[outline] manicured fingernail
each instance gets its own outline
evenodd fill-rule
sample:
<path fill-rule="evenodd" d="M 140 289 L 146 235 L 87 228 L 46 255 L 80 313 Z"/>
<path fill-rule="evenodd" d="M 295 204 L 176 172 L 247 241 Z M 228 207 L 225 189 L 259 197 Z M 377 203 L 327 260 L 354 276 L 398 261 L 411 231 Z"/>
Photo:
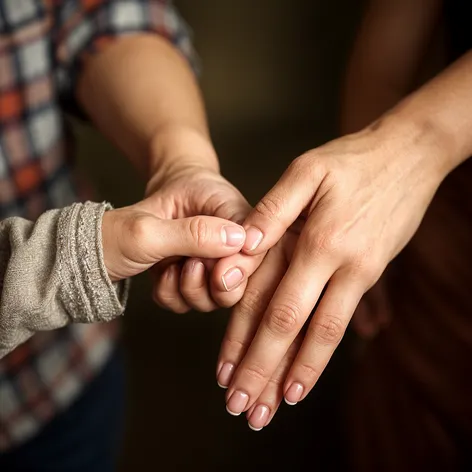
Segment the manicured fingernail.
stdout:
<path fill-rule="evenodd" d="M 293 406 L 299 402 L 303 394 L 304 389 L 302 385 L 298 383 L 292 383 L 292 384 L 287 391 L 285 395 L 285 402 L 289 405 Z"/>
<path fill-rule="evenodd" d="M 267 406 L 263 405 L 258 405 L 254 410 L 249 419 L 248 425 L 251 429 L 255 431 L 259 431 L 266 426 L 267 421 L 269 417 L 270 410 Z"/>
<path fill-rule="evenodd" d="M 224 226 L 222 230 L 222 238 L 223 242 L 226 246 L 235 247 L 241 246 L 245 240 L 245 232 L 243 228 L 239 226 Z"/>
<path fill-rule="evenodd" d="M 247 394 L 240 391 L 235 391 L 228 400 L 226 408 L 229 413 L 234 416 L 239 416 L 245 409 L 249 400 L 249 396 Z"/>
<path fill-rule="evenodd" d="M 261 242 L 263 238 L 263 236 L 262 232 L 258 229 L 254 227 L 249 227 L 246 231 L 246 236 L 245 249 L 252 251 L 256 249 L 259 245 Z"/>
<path fill-rule="evenodd" d="M 217 380 L 218 384 L 221 388 L 226 388 L 229 386 L 234 369 L 234 365 L 229 363 L 225 363 L 219 371 Z"/>
<path fill-rule="evenodd" d="M 230 291 L 236 288 L 243 280 L 244 276 L 241 270 L 236 267 L 234 267 L 225 272 L 225 273 L 222 277 L 222 282 L 224 286 L 226 291 Z"/>

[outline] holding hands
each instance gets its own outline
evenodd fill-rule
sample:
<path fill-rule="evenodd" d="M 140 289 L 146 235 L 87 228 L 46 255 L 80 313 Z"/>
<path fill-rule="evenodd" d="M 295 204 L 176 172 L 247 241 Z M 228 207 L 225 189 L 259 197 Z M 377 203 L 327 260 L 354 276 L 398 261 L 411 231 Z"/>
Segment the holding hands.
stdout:
<path fill-rule="evenodd" d="M 388 264 L 413 236 L 435 192 L 444 176 L 439 153 L 432 140 L 426 139 L 415 140 L 413 131 L 411 141 L 405 140 L 406 133 L 390 128 L 390 123 L 379 123 L 359 133 L 342 138 L 307 153 L 295 160 L 271 191 L 259 202 L 245 221 L 246 237 L 242 252 L 259 257 L 269 251 L 261 266 L 250 280 L 239 304 L 235 308 L 220 351 L 217 371 L 218 383 L 228 388 L 226 399 L 228 412 L 236 416 L 246 411 L 251 428 L 260 429 L 269 424 L 283 397 L 291 406 L 304 399 L 317 381 L 342 338 L 349 322 L 362 296 L 378 279 Z"/>

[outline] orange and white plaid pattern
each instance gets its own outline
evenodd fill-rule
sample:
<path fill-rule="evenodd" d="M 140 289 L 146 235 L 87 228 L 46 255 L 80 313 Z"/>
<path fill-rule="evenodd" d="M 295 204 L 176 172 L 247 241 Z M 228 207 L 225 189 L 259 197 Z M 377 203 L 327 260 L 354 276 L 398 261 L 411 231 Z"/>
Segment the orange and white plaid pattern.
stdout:
<path fill-rule="evenodd" d="M 73 149 L 65 121 L 65 112 L 81 113 L 74 99 L 75 82 L 86 58 L 120 36 L 136 32 L 148 31 L 164 36 L 174 43 L 188 58 L 192 60 L 192 50 L 187 27 L 168 0 L 0 0 L 0 218 L 19 216 L 34 220 L 45 210 L 66 206 L 80 198 L 71 165 Z M 68 406 L 105 364 L 113 349 L 116 336 L 116 324 L 76 325 L 52 332 L 38 334 L 0 361 L 0 451 L 21 443 L 35 434 L 60 411 Z"/>

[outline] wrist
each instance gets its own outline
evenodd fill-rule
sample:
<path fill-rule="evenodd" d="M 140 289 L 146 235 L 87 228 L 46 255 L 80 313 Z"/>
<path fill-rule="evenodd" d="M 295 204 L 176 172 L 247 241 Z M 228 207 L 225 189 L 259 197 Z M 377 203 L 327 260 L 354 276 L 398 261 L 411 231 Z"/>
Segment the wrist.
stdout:
<path fill-rule="evenodd" d="M 389 155 L 406 168 L 417 168 L 423 178 L 427 179 L 435 186 L 439 186 L 446 176 L 461 162 L 460 151 L 454 138 L 436 117 L 425 113 L 413 103 L 407 99 L 366 128 L 367 132 L 375 133 L 387 149 L 392 149 Z"/>
<path fill-rule="evenodd" d="M 150 141 L 149 152 L 150 157 L 149 164 L 148 180 L 158 181 L 162 182 L 179 170 L 187 168 L 200 168 L 219 173 L 219 163 L 216 153 L 209 137 L 204 131 L 196 129 L 193 127 L 182 125 L 169 125 L 158 130 Z"/>

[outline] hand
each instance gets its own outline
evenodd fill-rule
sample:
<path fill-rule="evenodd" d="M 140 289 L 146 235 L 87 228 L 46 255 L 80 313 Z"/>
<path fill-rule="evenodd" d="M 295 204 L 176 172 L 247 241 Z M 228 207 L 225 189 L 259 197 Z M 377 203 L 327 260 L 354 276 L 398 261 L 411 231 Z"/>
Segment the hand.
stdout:
<path fill-rule="evenodd" d="M 112 281 L 118 281 L 139 274 L 165 259 L 177 256 L 202 257 L 222 257 L 237 253 L 241 248 L 245 239 L 245 233 L 242 227 L 223 219 L 207 216 L 195 216 L 190 218 L 170 219 L 161 219 L 143 209 L 143 204 L 137 204 L 132 206 L 106 212 L 103 217 L 102 224 L 102 245 L 105 266 Z"/>
<path fill-rule="evenodd" d="M 264 197 L 245 221 L 246 241 L 243 250 L 248 254 L 258 255 L 270 249 L 266 259 L 250 281 L 241 302 L 235 309 L 221 349 L 218 366 L 226 372 L 227 408 L 233 415 L 249 410 L 251 427 L 260 428 L 268 424 L 283 395 L 288 403 L 295 404 L 304 398 L 313 387 L 342 338 L 351 317 L 362 295 L 376 282 L 387 265 L 412 237 L 443 177 L 437 148 L 411 132 L 401 133 L 385 130 L 382 125 L 332 142 L 296 159 L 272 190 Z M 300 214 L 306 220 L 297 241 L 291 243 L 283 236 Z M 284 261 L 279 254 L 295 245 L 293 255 Z M 316 305 L 316 310 L 304 333 L 302 329 Z"/>
<path fill-rule="evenodd" d="M 215 259 L 216 255 L 212 258 L 194 257 L 186 260 L 170 259 L 152 268 L 154 280 L 153 297 L 157 304 L 182 314 L 192 308 L 204 312 L 213 310 L 220 306 L 233 306 L 242 296 L 249 276 L 256 270 L 263 256 L 253 257 L 239 253 L 231 256 L 227 263 L 236 268 L 227 273 Z M 158 174 L 149 182 L 146 193 L 147 197 L 141 204 L 147 211 L 163 219 L 183 218 L 198 215 L 209 215 L 240 223 L 245 219 L 251 208 L 240 192 L 215 170 L 193 165 L 175 169 L 162 175 Z"/>

